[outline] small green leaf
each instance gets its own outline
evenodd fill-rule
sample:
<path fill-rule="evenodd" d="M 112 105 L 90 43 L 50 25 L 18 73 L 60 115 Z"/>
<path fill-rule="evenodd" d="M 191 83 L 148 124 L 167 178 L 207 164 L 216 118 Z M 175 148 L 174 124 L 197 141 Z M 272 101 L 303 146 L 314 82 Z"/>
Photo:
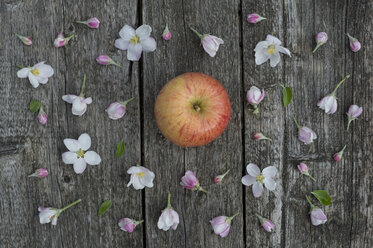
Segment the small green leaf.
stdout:
<path fill-rule="evenodd" d="M 36 100 L 31 100 L 29 107 L 30 110 L 35 113 L 36 112 L 39 110 L 42 105 L 42 103 L 40 101 Z"/>
<path fill-rule="evenodd" d="M 118 158 L 121 157 L 124 152 L 125 146 L 124 142 L 122 141 L 121 141 L 117 144 L 117 148 L 115 156 Z"/>
<path fill-rule="evenodd" d="M 311 192 L 319 201 L 321 204 L 327 206 L 332 204 L 332 200 L 327 191 L 321 190 L 317 190 L 312 192 Z"/>
<path fill-rule="evenodd" d="M 292 93 L 292 89 L 289 87 L 285 87 L 285 86 L 281 84 L 279 85 L 283 88 L 282 92 L 283 96 L 283 101 L 284 107 L 287 107 L 290 102 L 291 102 L 293 94 Z"/>
<path fill-rule="evenodd" d="M 111 200 L 107 200 L 103 202 L 100 207 L 98 212 L 98 216 L 100 216 L 108 210 L 112 205 L 112 201 Z"/>

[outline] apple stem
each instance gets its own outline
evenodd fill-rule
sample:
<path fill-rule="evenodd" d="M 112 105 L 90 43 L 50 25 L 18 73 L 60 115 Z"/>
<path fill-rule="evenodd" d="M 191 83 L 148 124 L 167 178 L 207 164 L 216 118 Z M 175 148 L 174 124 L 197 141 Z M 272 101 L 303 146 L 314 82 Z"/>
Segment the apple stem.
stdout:
<path fill-rule="evenodd" d="M 194 104 L 193 107 L 195 111 L 200 112 L 200 110 L 201 110 L 199 105 L 198 104 Z"/>

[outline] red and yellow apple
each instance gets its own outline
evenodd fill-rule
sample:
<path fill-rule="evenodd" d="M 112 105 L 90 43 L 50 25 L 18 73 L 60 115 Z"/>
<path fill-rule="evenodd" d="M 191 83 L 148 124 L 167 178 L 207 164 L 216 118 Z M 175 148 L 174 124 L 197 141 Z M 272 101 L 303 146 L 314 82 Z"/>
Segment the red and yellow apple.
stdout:
<path fill-rule="evenodd" d="M 227 126 L 230 119 L 231 109 L 229 98 L 227 93 L 222 84 L 215 79 L 205 74 L 193 72 L 189 72 L 178 76 L 167 83 L 162 89 L 157 97 L 154 110 L 157 124 L 160 130 L 165 137 L 177 145 L 187 147 L 202 146 L 212 141 L 222 134 Z"/>

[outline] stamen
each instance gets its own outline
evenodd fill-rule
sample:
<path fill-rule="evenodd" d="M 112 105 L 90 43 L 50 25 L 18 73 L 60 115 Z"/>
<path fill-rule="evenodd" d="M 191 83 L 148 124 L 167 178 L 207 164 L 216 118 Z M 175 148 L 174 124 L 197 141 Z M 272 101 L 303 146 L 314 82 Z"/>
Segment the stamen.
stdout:
<path fill-rule="evenodd" d="M 141 178 L 146 174 L 142 172 L 136 174 Z"/>
<path fill-rule="evenodd" d="M 36 76 L 38 76 L 40 73 L 38 69 L 34 69 L 30 71 L 32 72 L 31 73 Z"/>
<path fill-rule="evenodd" d="M 136 35 L 132 37 L 130 41 L 130 43 L 135 44 L 139 43 L 139 37 Z"/>
<path fill-rule="evenodd" d="M 275 47 L 276 46 L 272 45 L 268 47 L 267 52 L 269 55 L 273 55 L 275 52 Z"/>

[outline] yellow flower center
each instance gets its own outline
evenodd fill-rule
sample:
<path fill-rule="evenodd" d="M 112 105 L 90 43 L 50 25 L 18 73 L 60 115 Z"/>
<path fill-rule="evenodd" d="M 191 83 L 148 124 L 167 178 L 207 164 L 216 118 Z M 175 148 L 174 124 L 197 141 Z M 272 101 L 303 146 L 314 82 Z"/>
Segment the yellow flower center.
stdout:
<path fill-rule="evenodd" d="M 78 157 L 79 158 L 84 157 L 84 153 L 85 154 L 83 150 L 80 149 L 80 150 L 76 152 L 76 153 Z"/>
<path fill-rule="evenodd" d="M 31 73 L 36 76 L 38 76 L 40 73 L 38 69 L 34 69 L 30 71 L 32 72 Z"/>
<path fill-rule="evenodd" d="M 142 172 L 136 174 L 141 178 L 146 174 Z"/>
<path fill-rule="evenodd" d="M 261 174 L 260 175 L 256 177 L 256 180 L 262 183 L 263 183 L 264 176 Z"/>
<path fill-rule="evenodd" d="M 269 55 L 273 55 L 275 52 L 275 47 L 276 46 L 272 45 L 268 47 L 267 52 Z"/>
<path fill-rule="evenodd" d="M 136 35 L 132 37 L 130 41 L 130 43 L 135 44 L 139 43 L 139 37 Z"/>

